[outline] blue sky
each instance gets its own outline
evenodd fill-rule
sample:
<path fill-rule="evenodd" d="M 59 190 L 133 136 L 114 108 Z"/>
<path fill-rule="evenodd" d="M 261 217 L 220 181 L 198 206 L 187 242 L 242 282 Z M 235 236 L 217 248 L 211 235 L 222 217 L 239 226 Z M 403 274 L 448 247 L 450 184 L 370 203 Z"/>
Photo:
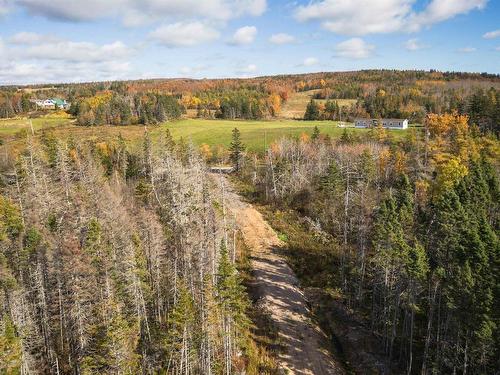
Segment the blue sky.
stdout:
<path fill-rule="evenodd" d="M 426 69 L 500 73 L 500 0 L 315 0 L 311 1 L 257 0 L 0 0 L 0 84 L 63 82 L 164 77 L 189 77 L 198 78 L 245 77 L 274 74 L 354 70 L 369 68 Z"/>

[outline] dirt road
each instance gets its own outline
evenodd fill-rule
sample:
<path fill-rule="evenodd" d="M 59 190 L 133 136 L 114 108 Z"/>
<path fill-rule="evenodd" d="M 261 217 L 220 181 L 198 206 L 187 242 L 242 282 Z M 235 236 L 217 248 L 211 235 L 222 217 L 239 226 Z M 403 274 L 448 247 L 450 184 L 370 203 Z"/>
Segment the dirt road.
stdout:
<path fill-rule="evenodd" d="M 224 205 L 228 215 L 235 217 L 236 223 L 243 235 L 245 241 L 252 251 L 252 264 L 255 288 L 260 299 L 260 303 L 269 314 L 272 322 L 276 326 L 283 350 L 279 353 L 278 360 L 285 374 L 312 374 L 316 375 L 339 374 L 344 374 L 342 367 L 325 348 L 328 339 L 312 320 L 304 295 L 300 288 L 298 280 L 291 269 L 280 255 L 278 250 L 282 244 L 276 234 L 262 216 L 252 205 L 245 202 L 231 187 L 225 176 L 213 175 L 224 190 Z"/>

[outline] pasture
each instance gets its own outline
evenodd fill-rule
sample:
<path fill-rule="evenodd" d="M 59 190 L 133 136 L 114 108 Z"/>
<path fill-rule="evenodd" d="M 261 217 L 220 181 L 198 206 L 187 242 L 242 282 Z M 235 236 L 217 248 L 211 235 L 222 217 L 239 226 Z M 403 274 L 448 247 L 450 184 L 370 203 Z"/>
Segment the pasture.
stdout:
<path fill-rule="evenodd" d="M 232 130 L 236 127 L 240 130 L 242 140 L 249 151 L 262 152 L 273 142 L 283 137 L 298 137 L 303 133 L 311 135 L 316 125 L 322 134 L 328 135 L 332 138 L 339 138 L 345 130 L 337 126 L 337 122 L 331 121 L 303 121 L 291 120 L 251 121 L 240 120 L 234 121 L 224 120 L 183 119 L 177 121 L 167 122 L 160 125 L 152 125 L 147 127 L 153 139 L 159 137 L 162 132 L 169 129 L 174 139 L 178 141 L 181 137 L 188 142 L 192 142 L 196 145 L 222 146 L 227 148 L 231 143 Z M 74 125 L 67 117 L 43 117 L 32 120 L 34 130 L 36 135 L 40 135 L 42 131 L 47 130 L 52 132 L 59 138 L 65 139 L 70 137 L 81 140 L 115 140 L 120 134 L 132 148 L 139 145 L 145 130 L 144 125 L 83 127 Z M 4 144 L 15 144 L 24 141 L 26 132 L 31 132 L 29 120 L 25 119 L 0 120 L 0 138 Z M 357 129 L 350 127 L 347 131 L 362 135 L 369 131 L 368 129 Z M 391 134 L 398 138 L 403 136 L 406 131 L 390 130 Z"/>
<path fill-rule="evenodd" d="M 0 119 L 0 139 L 5 137 L 16 136 L 18 137 L 24 134 L 24 131 L 31 132 L 31 125 L 33 126 L 33 131 L 37 132 L 43 129 L 52 129 L 58 127 L 70 125 L 71 121 L 68 116 L 59 113 L 56 115 L 50 115 L 31 119 L 31 124 L 30 123 L 30 119 L 26 118 Z"/>
<path fill-rule="evenodd" d="M 317 89 L 318 90 L 311 90 L 294 93 L 292 93 L 287 101 L 283 105 L 280 115 L 281 118 L 288 119 L 302 119 L 306 110 L 307 105 L 313 97 L 317 92 L 322 91 Z M 356 102 L 356 99 L 331 99 L 336 102 L 342 107 L 347 107 Z M 316 102 L 320 104 L 324 104 L 327 100 L 317 99 Z"/>

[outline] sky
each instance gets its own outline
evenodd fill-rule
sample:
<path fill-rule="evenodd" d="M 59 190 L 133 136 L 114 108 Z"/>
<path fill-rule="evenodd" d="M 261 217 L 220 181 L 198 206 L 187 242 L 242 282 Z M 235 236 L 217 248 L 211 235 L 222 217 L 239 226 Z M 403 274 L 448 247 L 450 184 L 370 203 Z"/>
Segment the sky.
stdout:
<path fill-rule="evenodd" d="M 255 76 L 326 71 L 343 71 L 378 68 L 391 69 L 414 69 L 500 73 L 500 0 L 319 0 L 305 1 L 269 0 L 0 0 L 0 85 L 181 77 L 200 78 L 251 77 Z"/>

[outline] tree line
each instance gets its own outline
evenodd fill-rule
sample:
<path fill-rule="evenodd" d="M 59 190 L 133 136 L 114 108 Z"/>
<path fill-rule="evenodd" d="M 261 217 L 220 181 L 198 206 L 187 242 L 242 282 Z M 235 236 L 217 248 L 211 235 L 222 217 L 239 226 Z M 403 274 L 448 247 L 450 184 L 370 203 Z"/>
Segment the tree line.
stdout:
<path fill-rule="evenodd" d="M 304 116 L 304 120 L 341 120 L 341 113 L 343 118 L 352 121 L 357 117 L 382 118 L 406 118 L 415 123 L 424 123 L 427 113 L 436 113 L 440 114 L 454 112 L 469 116 L 471 125 L 475 125 L 483 132 L 491 132 L 497 135 L 500 133 L 500 90 L 493 87 L 487 89 L 479 88 L 472 90 L 467 94 L 457 90 L 449 90 L 441 96 L 436 96 L 435 92 L 424 94 L 420 90 L 399 87 L 390 91 L 380 88 L 374 92 L 364 95 L 353 105 L 340 107 L 337 100 L 331 99 L 321 102 L 313 99 L 308 103 Z"/>
<path fill-rule="evenodd" d="M 78 125 L 86 126 L 103 125 L 107 124 L 114 125 L 145 124 L 143 125 L 155 124 L 170 120 L 177 119 L 184 113 L 184 109 L 179 103 L 178 98 L 168 95 L 153 93 L 130 95 L 122 95 L 111 92 L 105 92 L 85 99 L 82 99 L 72 102 L 68 112 L 72 115 L 76 117 Z"/>

